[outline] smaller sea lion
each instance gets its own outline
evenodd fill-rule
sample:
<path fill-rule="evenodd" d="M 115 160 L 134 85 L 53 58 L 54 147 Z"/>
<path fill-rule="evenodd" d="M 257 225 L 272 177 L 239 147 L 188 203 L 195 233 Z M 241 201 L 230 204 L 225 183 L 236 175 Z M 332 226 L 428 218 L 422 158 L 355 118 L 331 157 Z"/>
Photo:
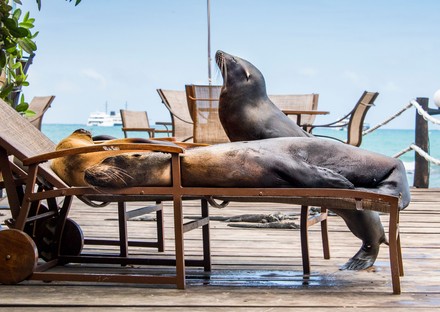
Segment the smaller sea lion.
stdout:
<path fill-rule="evenodd" d="M 99 163 L 105 158 L 122 153 L 120 150 L 108 150 L 106 151 L 80 154 L 67 156 L 54 159 L 51 162 L 51 168 L 65 183 L 71 186 L 84 186 L 88 185 L 84 180 L 84 170 Z M 94 141 L 90 132 L 84 129 L 76 130 L 69 136 L 60 141 L 56 147 L 56 150 L 61 150 L 65 149 L 89 146 L 97 144 Z M 176 145 L 172 142 L 167 140 L 158 140 L 138 138 L 110 139 L 112 138 L 108 136 L 94 137 L 96 139 L 103 139 L 107 140 L 102 144 L 123 143 L 150 143 L 159 144 Z"/>

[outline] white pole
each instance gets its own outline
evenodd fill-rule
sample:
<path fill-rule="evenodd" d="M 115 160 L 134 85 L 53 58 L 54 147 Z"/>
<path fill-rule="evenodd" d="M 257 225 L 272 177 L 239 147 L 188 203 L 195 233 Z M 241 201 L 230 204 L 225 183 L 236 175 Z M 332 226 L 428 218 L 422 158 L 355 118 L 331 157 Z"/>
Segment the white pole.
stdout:
<path fill-rule="evenodd" d="M 211 48 L 210 23 L 210 0 L 207 0 L 207 13 L 208 31 L 208 82 L 210 86 L 212 84 L 211 71 Z"/>

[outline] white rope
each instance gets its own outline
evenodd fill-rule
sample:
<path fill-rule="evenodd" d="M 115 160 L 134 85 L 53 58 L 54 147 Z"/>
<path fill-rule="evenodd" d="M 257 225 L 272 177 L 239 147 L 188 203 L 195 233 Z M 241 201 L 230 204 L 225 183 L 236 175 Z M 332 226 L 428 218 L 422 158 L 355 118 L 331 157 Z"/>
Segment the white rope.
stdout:
<path fill-rule="evenodd" d="M 396 154 L 391 157 L 395 158 L 398 158 L 404 154 L 412 150 L 410 145 L 409 147 L 408 147 Z"/>
<path fill-rule="evenodd" d="M 401 114 L 412 106 L 414 106 L 417 110 L 418 114 L 419 114 L 426 120 L 438 125 L 440 124 L 440 120 L 437 119 L 433 117 L 421 107 L 419 103 L 415 100 L 411 100 L 409 104 L 406 105 L 406 106 L 386 120 L 379 124 L 362 132 L 363 136 L 368 134 L 385 125 L 397 117 L 401 115 Z"/>
<path fill-rule="evenodd" d="M 416 152 L 422 157 L 426 160 L 437 165 L 440 165 L 440 160 L 435 158 L 431 156 L 416 145 L 415 144 L 411 144 L 410 146 L 398 153 L 393 156 L 395 158 L 397 158 L 410 151 L 410 150 L 414 150 Z"/>
<path fill-rule="evenodd" d="M 395 114 L 391 116 L 391 117 L 379 124 L 362 132 L 362 134 L 363 136 L 372 132 L 379 128 L 388 123 L 394 119 L 399 116 L 413 105 L 410 103 L 403 108 Z"/>
<path fill-rule="evenodd" d="M 413 144 L 411 144 L 410 147 L 421 156 L 427 160 L 428 161 L 437 165 L 440 165 L 440 160 L 435 158 L 434 158 L 424 151 L 419 147 Z"/>
<path fill-rule="evenodd" d="M 413 100 L 409 103 L 412 105 L 416 108 L 418 113 L 426 120 L 431 122 L 435 124 L 440 124 L 440 120 L 437 119 L 428 114 L 420 105 L 417 101 Z"/>

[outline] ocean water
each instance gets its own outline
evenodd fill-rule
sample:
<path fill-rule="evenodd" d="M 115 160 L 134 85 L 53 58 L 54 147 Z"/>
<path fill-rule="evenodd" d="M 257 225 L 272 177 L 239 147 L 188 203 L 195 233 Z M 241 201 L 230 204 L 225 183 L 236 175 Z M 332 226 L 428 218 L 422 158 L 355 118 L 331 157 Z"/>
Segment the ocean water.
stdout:
<path fill-rule="evenodd" d="M 389 156 L 393 156 L 415 142 L 415 135 L 414 130 L 379 129 L 363 137 L 361 148 L 383 154 Z M 120 126 L 112 127 L 88 127 L 84 125 L 76 124 L 42 124 L 42 130 L 53 142 L 58 143 L 60 140 L 69 135 L 76 129 L 83 128 L 91 131 L 93 135 L 98 135 L 102 134 L 109 135 L 119 138 L 124 138 L 123 133 Z M 436 159 L 440 159 L 440 130 L 433 130 L 429 132 L 430 148 L 429 154 Z M 406 166 L 409 185 L 413 184 L 415 158 L 413 150 L 399 157 Z M 431 163 L 430 168 L 430 180 L 429 184 L 430 188 L 440 187 L 440 166 Z M 316 134 L 328 135 L 342 139 L 346 139 L 346 132 L 329 129 L 320 129 Z M 145 133 L 131 133 L 130 136 L 145 137 Z"/>

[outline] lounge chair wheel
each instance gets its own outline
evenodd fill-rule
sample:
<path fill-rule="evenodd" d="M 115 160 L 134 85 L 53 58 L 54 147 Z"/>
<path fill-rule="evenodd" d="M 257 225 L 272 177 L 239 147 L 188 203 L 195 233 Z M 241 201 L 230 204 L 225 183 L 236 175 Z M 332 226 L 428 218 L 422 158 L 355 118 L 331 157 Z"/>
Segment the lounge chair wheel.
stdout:
<path fill-rule="evenodd" d="M 24 232 L 14 229 L 8 229 L 0 231 L 0 283 L 5 284 L 16 284 L 26 279 L 33 273 L 38 261 L 38 253 L 37 248 L 33 240 Z"/>
<path fill-rule="evenodd" d="M 71 219 L 67 218 L 66 220 L 64 229 L 62 237 L 62 242 L 60 248 L 60 255 L 76 256 L 80 254 L 84 245 L 84 236 L 82 231 L 80 227 L 76 222 Z"/>
<path fill-rule="evenodd" d="M 38 247 L 39 256 L 46 261 L 52 260 L 58 257 L 58 254 L 57 250 L 58 246 L 55 235 L 58 223 L 58 218 L 53 218 L 45 221 L 40 225 L 35 236 L 35 240 Z M 81 253 L 84 243 L 84 238 L 83 233 L 79 225 L 71 219 L 67 218 L 65 224 L 61 240 L 60 249 L 60 255 L 64 255 L 75 256 Z"/>

